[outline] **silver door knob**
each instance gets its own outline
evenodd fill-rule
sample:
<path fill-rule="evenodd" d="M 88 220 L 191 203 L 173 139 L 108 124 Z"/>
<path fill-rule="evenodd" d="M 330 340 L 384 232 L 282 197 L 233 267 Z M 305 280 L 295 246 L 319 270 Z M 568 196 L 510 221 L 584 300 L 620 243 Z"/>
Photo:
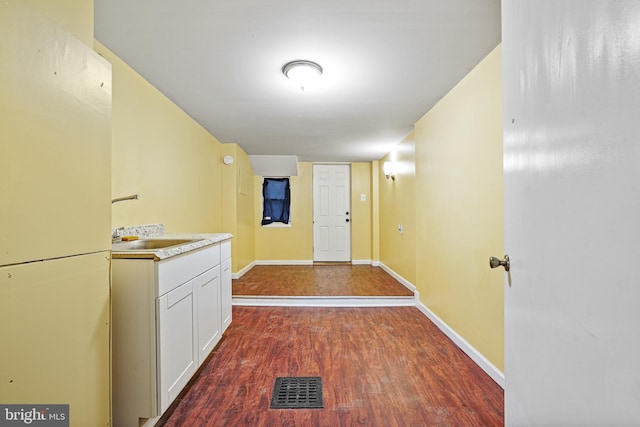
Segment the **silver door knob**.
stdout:
<path fill-rule="evenodd" d="M 490 263 L 489 263 L 491 268 L 496 268 L 500 266 L 504 267 L 505 271 L 509 272 L 510 270 L 510 260 L 508 255 L 504 255 L 504 260 L 494 257 L 490 257 Z"/>

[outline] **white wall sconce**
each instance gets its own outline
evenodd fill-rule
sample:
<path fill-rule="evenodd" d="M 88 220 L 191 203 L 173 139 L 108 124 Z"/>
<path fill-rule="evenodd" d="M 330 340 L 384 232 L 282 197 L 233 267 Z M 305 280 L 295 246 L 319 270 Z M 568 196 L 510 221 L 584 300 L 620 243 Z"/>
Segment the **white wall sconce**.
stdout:
<path fill-rule="evenodd" d="M 383 172 L 385 176 L 387 179 L 392 178 L 390 179 L 395 180 L 395 173 L 394 166 L 392 162 L 384 162 L 383 165 Z"/>
<path fill-rule="evenodd" d="M 283 66 L 282 71 L 285 76 L 292 81 L 304 91 L 306 87 L 308 87 L 317 81 L 320 76 L 322 75 L 323 71 L 322 67 L 318 64 L 314 62 L 305 60 L 298 60 L 287 63 Z"/>

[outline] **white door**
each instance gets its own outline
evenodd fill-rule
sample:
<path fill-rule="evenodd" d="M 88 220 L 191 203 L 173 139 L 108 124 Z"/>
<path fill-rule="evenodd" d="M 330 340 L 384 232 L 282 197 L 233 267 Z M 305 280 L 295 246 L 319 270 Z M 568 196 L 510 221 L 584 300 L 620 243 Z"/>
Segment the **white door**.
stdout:
<path fill-rule="evenodd" d="M 313 166 L 313 194 L 314 216 L 314 261 L 351 261 L 350 190 L 350 165 L 329 165 L 319 164 Z"/>
<path fill-rule="evenodd" d="M 637 266 L 640 255 L 640 27 L 640 1 L 504 0 L 502 14 L 503 24 L 505 249 L 511 257 L 511 272 L 505 276 L 505 410 L 507 426 L 640 426 L 640 277 Z"/>

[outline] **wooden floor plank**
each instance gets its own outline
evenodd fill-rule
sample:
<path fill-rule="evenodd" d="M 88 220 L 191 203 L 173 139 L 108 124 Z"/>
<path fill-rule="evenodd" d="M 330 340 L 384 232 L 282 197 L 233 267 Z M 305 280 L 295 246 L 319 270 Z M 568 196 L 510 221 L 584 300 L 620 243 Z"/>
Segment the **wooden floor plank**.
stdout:
<path fill-rule="evenodd" d="M 476 365 L 415 307 L 364 308 L 233 307 L 233 321 L 222 341 L 194 380 L 191 386 L 174 406 L 173 413 L 159 424 L 167 427 L 188 426 L 404 426 L 501 426 L 504 422 L 502 389 Z M 275 378 L 281 376 L 318 376 L 322 378 L 324 409 L 269 409 Z"/>
<path fill-rule="evenodd" d="M 324 265 L 284 266 L 255 266 L 240 278 L 233 280 L 232 291 L 234 297 L 239 296 L 413 296 L 413 292 L 394 278 L 381 268 L 368 265 L 352 265 L 348 264 Z"/>

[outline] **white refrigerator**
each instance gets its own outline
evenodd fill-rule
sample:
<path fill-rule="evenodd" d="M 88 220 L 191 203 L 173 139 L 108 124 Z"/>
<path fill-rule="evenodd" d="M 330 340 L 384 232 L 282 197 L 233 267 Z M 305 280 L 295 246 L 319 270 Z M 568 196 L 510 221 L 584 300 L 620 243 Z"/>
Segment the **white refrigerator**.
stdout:
<path fill-rule="evenodd" d="M 111 67 L 109 63 L 23 0 L 0 1 L 0 404 L 69 404 L 71 426 L 106 426 L 110 421 L 110 316 L 111 138 Z"/>

